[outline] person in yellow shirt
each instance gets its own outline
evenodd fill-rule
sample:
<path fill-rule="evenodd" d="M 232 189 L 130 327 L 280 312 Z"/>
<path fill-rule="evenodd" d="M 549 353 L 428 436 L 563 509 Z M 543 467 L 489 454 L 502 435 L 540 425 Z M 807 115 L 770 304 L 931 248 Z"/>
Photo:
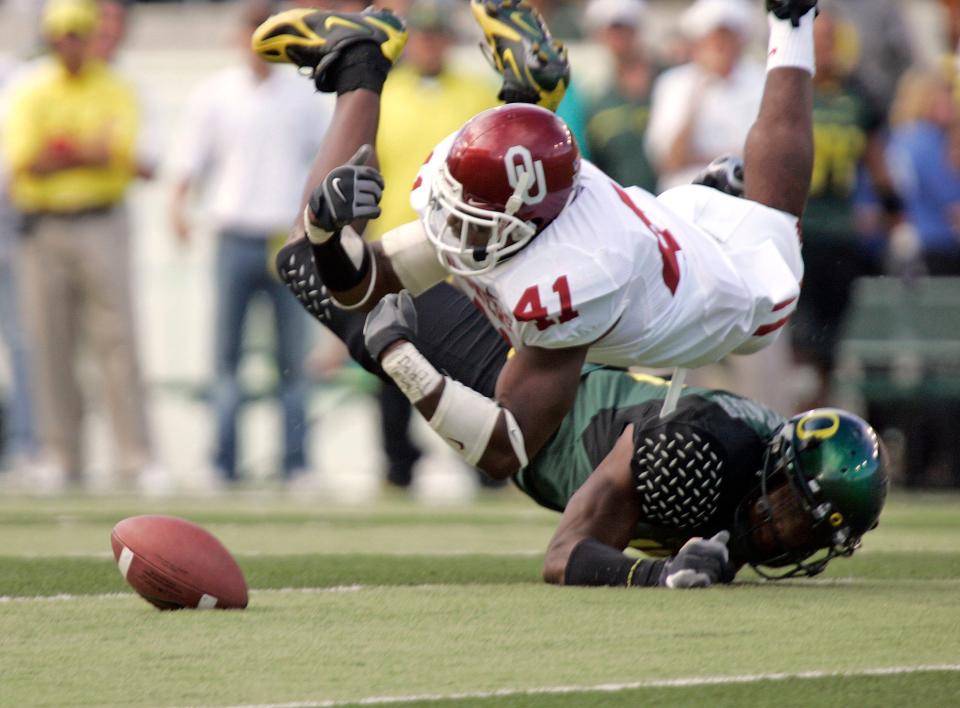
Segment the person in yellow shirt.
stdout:
<path fill-rule="evenodd" d="M 451 0 L 418 0 L 411 7 L 407 16 L 409 35 L 402 64 L 393 69 L 382 93 L 380 129 L 377 140 L 377 152 L 386 186 L 380 205 L 383 214 L 368 225 L 368 232 L 375 240 L 392 228 L 415 219 L 416 215 L 409 203 L 409 192 L 420 166 L 438 142 L 458 130 L 468 118 L 497 104 L 497 87 L 482 74 L 472 75 L 451 66 L 449 55 L 457 40 L 453 23 L 457 16 L 457 8 Z M 409 437 L 410 403 L 394 385 L 383 385 L 380 394 L 381 422 L 385 453 L 388 461 L 387 483 L 405 489 L 412 482 L 412 467 L 421 454 Z"/>
<path fill-rule="evenodd" d="M 89 343 L 101 372 L 101 389 L 109 413 L 115 450 L 114 466 L 120 478 L 131 482 L 139 473 L 141 482 L 153 488 L 158 469 L 152 464 L 134 330 L 129 263 L 129 228 L 123 204 L 125 193 L 136 173 L 135 148 L 140 122 L 135 92 L 105 64 L 91 57 L 91 41 L 97 24 L 97 7 L 88 0 L 49 0 L 42 14 L 42 31 L 52 54 L 19 80 L 8 97 L 3 137 L 3 158 L 10 176 L 10 198 L 21 219 L 20 279 L 34 373 L 32 382 L 38 411 L 39 438 L 49 474 L 39 483 L 55 491 L 66 481 L 80 481 L 85 465 L 82 442 L 84 400 L 75 367 L 82 339 Z"/>

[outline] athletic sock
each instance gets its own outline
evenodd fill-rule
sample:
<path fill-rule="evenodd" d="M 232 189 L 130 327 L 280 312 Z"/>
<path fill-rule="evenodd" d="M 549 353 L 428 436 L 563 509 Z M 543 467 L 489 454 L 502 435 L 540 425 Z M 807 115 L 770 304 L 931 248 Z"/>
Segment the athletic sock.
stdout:
<path fill-rule="evenodd" d="M 343 49 L 342 55 L 331 70 L 332 77 L 331 82 L 338 95 L 361 88 L 380 94 L 391 67 L 391 62 L 383 55 L 380 45 L 373 42 L 362 42 Z"/>
<path fill-rule="evenodd" d="M 798 27 L 794 27 L 790 19 L 779 19 L 772 13 L 768 13 L 768 22 L 770 30 L 767 70 L 786 67 L 807 70 L 811 75 L 815 74 L 815 61 L 813 35 L 813 24 L 817 10 L 813 8 L 800 18 Z"/>

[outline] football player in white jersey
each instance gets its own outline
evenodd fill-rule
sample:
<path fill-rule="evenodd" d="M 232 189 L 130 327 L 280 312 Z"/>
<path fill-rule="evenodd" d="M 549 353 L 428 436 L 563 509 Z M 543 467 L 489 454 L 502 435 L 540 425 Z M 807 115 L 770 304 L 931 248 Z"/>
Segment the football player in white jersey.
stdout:
<path fill-rule="evenodd" d="M 386 11 L 351 14 L 297 9 L 274 16 L 254 32 L 253 47 L 265 58 L 311 68 L 317 88 L 338 93 L 336 113 L 306 189 L 303 220 L 292 237 L 307 236 L 321 277 L 341 308 L 376 308 L 367 319 L 366 346 L 435 429 L 468 462 L 499 478 L 517 472 L 549 439 L 572 404 L 583 363 L 689 367 L 715 361 L 728 354 L 754 352 L 773 339 L 794 309 L 802 276 L 798 224 L 808 190 L 812 166 L 812 97 L 814 0 L 765 0 L 771 33 L 766 84 L 760 113 L 747 138 L 744 160 L 745 200 L 696 184 L 654 196 L 639 189 L 621 187 L 581 157 L 567 126 L 550 112 L 560 100 L 568 77 L 564 50 L 552 40 L 535 9 L 513 0 L 471 0 L 471 7 L 486 36 L 492 58 L 505 79 L 501 98 L 514 103 L 479 114 L 429 155 L 413 187 L 412 202 L 421 218 L 387 234 L 379 244 L 365 244 L 351 224 L 377 215 L 383 180 L 368 162 L 379 118 L 379 91 L 404 42 L 403 23 Z M 451 274 L 517 350 L 499 378 L 493 400 L 438 372 L 403 336 L 402 298 L 383 296 L 404 289 L 418 295 Z"/>

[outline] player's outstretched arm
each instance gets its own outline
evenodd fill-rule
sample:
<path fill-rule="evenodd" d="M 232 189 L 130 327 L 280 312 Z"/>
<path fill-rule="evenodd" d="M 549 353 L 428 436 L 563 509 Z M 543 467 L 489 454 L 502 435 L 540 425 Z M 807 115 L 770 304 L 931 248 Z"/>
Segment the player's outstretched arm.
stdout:
<path fill-rule="evenodd" d="M 379 120 L 380 94 L 389 71 L 403 51 L 407 37 L 404 22 L 389 10 L 370 8 L 359 14 L 309 8 L 294 8 L 271 16 L 254 31 L 251 38 L 251 47 L 264 61 L 296 64 L 302 72 L 308 72 L 318 91 L 337 94 L 337 101 L 334 115 L 311 169 L 303 194 L 298 217 L 313 192 L 331 170 L 341 165 L 364 144 L 375 144 Z M 303 236 L 299 224 L 295 223 L 291 241 Z"/>
<path fill-rule="evenodd" d="M 367 220 L 379 214 L 378 202 L 383 183 L 373 165 L 376 157 L 362 146 L 375 144 L 379 122 L 380 96 L 387 74 L 402 52 L 407 36 L 404 23 L 389 10 L 369 8 L 360 14 L 297 7 L 271 16 L 256 29 L 251 38 L 252 49 L 265 61 L 297 64 L 301 71 L 308 70 L 318 91 L 336 93 L 337 99 L 333 119 L 311 168 L 288 240 L 295 241 L 308 235 L 320 271 L 336 302 L 360 309 L 368 306 L 384 293 L 398 289 L 390 267 L 380 248 L 369 248 L 359 237 Z M 318 197 L 326 202 L 323 210 L 313 203 Z"/>
<path fill-rule="evenodd" d="M 611 451 L 569 501 L 548 547 L 544 564 L 544 578 L 548 583 L 567 584 L 567 571 L 572 552 L 583 543 L 594 548 L 594 554 L 587 548 L 587 555 L 596 555 L 598 547 L 601 558 L 586 561 L 588 565 L 583 572 L 572 573 L 571 581 L 581 580 L 570 584 L 625 585 L 632 562 L 619 551 L 626 547 L 641 515 L 640 500 L 633 487 L 630 472 L 630 462 L 633 452 L 633 425 L 626 428 Z M 659 573 L 662 563 L 655 569 L 644 568 L 645 574 Z M 592 574 L 597 582 L 582 582 Z"/>
<path fill-rule="evenodd" d="M 812 97 L 812 76 L 815 70 L 813 39 L 816 0 L 766 0 L 770 33 L 766 81 L 759 114 L 747 137 L 744 153 L 744 174 L 745 194 L 747 198 L 798 217 L 802 214 L 809 190 L 813 164 Z"/>
<path fill-rule="evenodd" d="M 414 346 L 417 328 L 416 312 L 409 294 L 402 292 L 384 298 L 369 314 L 363 333 L 367 349 L 427 420 L 432 428 L 466 461 L 498 479 L 506 478 L 523 468 L 550 438 L 572 405 L 587 347 L 552 350 L 529 347 L 518 352 L 504 367 L 498 379 L 495 401 L 440 373 Z"/>
<path fill-rule="evenodd" d="M 291 232 L 291 241 L 304 235 L 299 218 L 315 190 L 321 186 L 323 180 L 331 171 L 347 162 L 363 145 L 375 145 L 379 125 L 380 93 L 367 89 L 356 89 L 338 96 L 332 119 L 323 141 L 313 161 L 304 187 L 297 219 Z M 373 151 L 364 162 L 377 167 L 376 155 Z M 358 223 L 358 230 L 363 231 Z"/>

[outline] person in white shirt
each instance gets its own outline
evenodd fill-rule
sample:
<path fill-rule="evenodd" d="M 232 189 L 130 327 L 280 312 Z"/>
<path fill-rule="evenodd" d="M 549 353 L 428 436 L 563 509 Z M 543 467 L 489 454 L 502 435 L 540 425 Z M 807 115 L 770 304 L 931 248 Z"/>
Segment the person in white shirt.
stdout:
<path fill-rule="evenodd" d="M 380 89 L 403 43 L 401 22 L 384 11 L 329 18 L 336 13 L 292 11 L 273 17 L 253 34 L 260 55 L 313 67 L 317 87 L 338 92 L 335 120 L 312 172 L 302 226 L 330 300 L 345 309 L 371 309 L 364 332 L 366 348 L 446 441 L 468 462 L 501 479 L 514 474 L 541 450 L 570 408 L 584 361 L 601 365 L 698 366 L 733 352 L 755 351 L 775 338 L 795 307 L 802 274 L 798 228 L 812 172 L 812 97 L 814 0 L 767 0 L 771 37 L 765 90 L 759 117 L 748 134 L 744 164 L 745 200 L 702 185 L 686 185 L 657 197 L 636 188 L 623 188 L 580 157 L 568 127 L 547 109 L 522 103 L 554 102 L 565 56 L 527 3 L 472 0 L 471 5 L 512 96 L 521 102 L 485 111 L 435 148 L 414 183 L 411 200 L 421 219 L 388 232 L 379 244 L 365 244 L 350 224 L 378 216 L 382 177 L 367 161 L 376 133 Z M 436 370 L 411 344 L 417 321 L 409 299 L 451 275 L 516 349 L 498 378 L 493 400 Z M 305 293 L 307 309 L 315 309 L 324 295 Z M 668 394 L 663 415 L 675 405 Z M 363 145 L 345 164 L 347 153 Z"/>
<path fill-rule="evenodd" d="M 647 153 L 659 175 L 658 191 L 686 184 L 715 157 L 726 154 L 741 155 L 748 131 L 757 115 L 764 86 L 764 68 L 745 58 L 743 52 L 752 28 L 753 12 L 746 0 L 698 0 L 679 17 L 679 28 L 692 43 L 692 61 L 664 72 L 655 82 L 651 99 L 651 115 L 645 138 Z"/>
<path fill-rule="evenodd" d="M 243 397 L 238 373 L 245 316 L 253 297 L 266 294 L 272 305 L 276 331 L 279 395 L 284 417 L 283 473 L 288 481 L 305 469 L 305 408 L 306 386 L 302 368 L 307 346 L 304 313 L 270 268 L 271 252 L 285 241 L 292 215 L 296 212 L 309 167 L 332 116 L 327 98 L 316 94 L 292 69 L 270 67 L 249 49 L 250 32 L 269 15 L 270 4 L 256 0 L 245 6 L 237 40 L 243 45 L 245 61 L 215 74 L 202 83 L 192 96 L 185 126 L 175 152 L 173 171 L 177 179 L 171 217 L 178 239 L 187 244 L 190 232 L 187 204 L 190 192 L 203 183 L 205 209 L 218 233 L 214 406 L 217 420 L 215 466 L 227 481 L 237 480 L 237 416 Z"/>

